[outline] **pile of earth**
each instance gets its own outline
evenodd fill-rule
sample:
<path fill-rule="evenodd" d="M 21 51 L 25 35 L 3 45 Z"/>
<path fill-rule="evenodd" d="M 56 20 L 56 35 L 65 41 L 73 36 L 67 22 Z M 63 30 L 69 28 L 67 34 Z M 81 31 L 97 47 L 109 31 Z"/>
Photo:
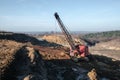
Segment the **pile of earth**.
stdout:
<path fill-rule="evenodd" d="M 10 40 L 22 43 L 30 43 L 34 45 L 48 46 L 50 47 L 55 46 L 62 46 L 54 43 L 52 43 L 48 42 L 44 40 L 43 41 L 39 41 L 39 40 L 32 36 L 30 36 L 27 34 L 20 33 L 6 32 L 0 32 L 0 39 L 3 40 L 1 39 L 6 40 Z"/>
<path fill-rule="evenodd" d="M 0 66 L 1 72 L 0 76 L 1 80 L 120 80 L 120 61 L 111 59 L 112 58 L 105 57 L 103 56 L 93 55 L 94 60 L 88 61 L 90 62 L 83 61 L 76 63 L 71 60 L 68 54 L 69 53 L 68 48 L 61 46 L 58 45 L 54 43 L 50 43 L 45 41 L 40 41 L 28 35 L 15 33 L 10 34 L 8 33 L 0 34 Z M 20 38 L 24 38 L 25 39 L 20 39 Z M 52 45 L 47 45 L 50 44 Z M 34 41 L 35 39 L 35 43 Z"/>
<path fill-rule="evenodd" d="M 46 69 L 44 66 L 44 63 L 39 53 L 32 48 L 30 47 L 26 44 L 21 43 L 9 40 L 0 40 L 0 74 L 1 72 L 0 76 L 0 80 L 42 80 L 47 79 L 46 74 L 47 74 Z"/>
<path fill-rule="evenodd" d="M 52 35 L 44 35 L 42 38 L 42 39 L 47 41 L 50 42 L 56 43 L 67 47 L 68 45 L 69 47 L 68 41 L 66 41 L 66 39 L 64 35 L 54 35 L 50 34 Z M 84 44 L 86 43 L 82 40 L 78 38 L 73 38 L 75 44 Z"/>
<path fill-rule="evenodd" d="M 65 38 L 64 36 L 60 35 L 45 35 L 41 38 L 50 42 L 55 42 L 53 43 L 61 44 L 68 45 L 68 43 Z"/>
<path fill-rule="evenodd" d="M 14 57 L 13 57 L 18 50 L 23 46 L 21 45 L 23 44 L 12 41 L 8 40 L 0 40 L 0 71 L 1 75 L 0 76 L 3 74 L 4 74 L 5 71 L 13 60 L 14 60 Z"/>

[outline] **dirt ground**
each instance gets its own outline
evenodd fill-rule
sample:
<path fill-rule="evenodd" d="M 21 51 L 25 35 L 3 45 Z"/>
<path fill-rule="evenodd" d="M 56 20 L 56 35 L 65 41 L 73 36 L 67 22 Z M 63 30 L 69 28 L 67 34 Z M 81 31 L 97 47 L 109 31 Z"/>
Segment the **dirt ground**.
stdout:
<path fill-rule="evenodd" d="M 0 39 L 0 69 L 2 74 L 0 74 L 0 76 L 1 80 L 120 80 L 120 61 L 109 57 L 98 55 L 92 55 L 92 59 L 91 57 L 90 61 L 83 61 L 75 62 L 71 60 L 68 54 L 69 54 L 69 48 L 58 45 L 57 44 L 44 41 L 40 41 L 32 37 L 28 36 L 19 35 L 17 33 L 17 38 L 13 35 L 9 35 L 11 36 L 10 38 L 8 34 L 6 39 L 5 35 L 3 40 L 1 36 Z M 22 40 L 21 38 L 19 41 L 20 36 L 21 36 L 25 39 Z M 8 73 L 4 75 L 4 71 Z M 8 65 L 11 64 L 13 65 Z"/>
<path fill-rule="evenodd" d="M 71 58 L 65 53 L 69 53 L 67 52 L 69 51 L 64 48 L 63 49 L 59 48 L 61 49 L 56 49 L 52 48 L 33 46 L 36 47 L 37 50 L 38 48 L 44 60 L 48 62 L 53 62 L 51 63 L 55 65 L 54 66 L 58 67 L 60 66 L 64 67 L 78 70 L 78 68 L 82 68 L 81 72 L 83 70 L 87 71 L 86 72 L 79 75 L 84 76 L 86 76 L 85 80 L 89 76 L 85 75 L 93 69 L 97 70 L 96 71 L 97 76 L 96 79 L 98 80 L 98 79 L 102 80 L 106 79 L 104 80 L 119 80 L 120 78 L 120 61 L 115 60 L 111 58 L 105 57 L 106 56 L 93 55 L 93 60 L 92 60 L 88 62 L 84 61 L 79 61 L 81 62 L 76 63 L 69 59 Z M 73 71 L 68 71 L 68 73 L 69 73 Z M 63 80 L 67 80 L 68 78 L 67 79 L 63 79 Z M 51 71 L 54 71 L 54 67 L 53 70 Z M 72 80 L 74 79 L 69 79 Z M 72 74 L 74 73 L 70 73 Z M 61 75 L 63 75 L 62 73 Z"/>

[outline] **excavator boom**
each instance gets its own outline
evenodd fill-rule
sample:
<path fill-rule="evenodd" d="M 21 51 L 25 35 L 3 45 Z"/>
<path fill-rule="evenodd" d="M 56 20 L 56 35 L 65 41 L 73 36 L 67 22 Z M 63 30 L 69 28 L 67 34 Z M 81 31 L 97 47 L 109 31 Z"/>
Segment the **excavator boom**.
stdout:
<path fill-rule="evenodd" d="M 78 60 L 79 57 L 86 57 L 88 54 L 89 56 L 88 47 L 84 45 L 75 45 L 71 35 L 70 34 L 65 27 L 62 21 L 57 13 L 54 14 L 54 15 L 63 33 L 71 48 L 70 49 L 70 54 L 69 54 L 74 61 Z"/>
<path fill-rule="evenodd" d="M 62 31 L 65 36 L 65 37 L 69 44 L 73 51 L 75 49 L 75 45 L 71 35 L 70 34 L 65 27 L 62 21 L 57 13 L 54 14 L 54 15 L 56 19 L 57 20 L 60 27 Z"/>

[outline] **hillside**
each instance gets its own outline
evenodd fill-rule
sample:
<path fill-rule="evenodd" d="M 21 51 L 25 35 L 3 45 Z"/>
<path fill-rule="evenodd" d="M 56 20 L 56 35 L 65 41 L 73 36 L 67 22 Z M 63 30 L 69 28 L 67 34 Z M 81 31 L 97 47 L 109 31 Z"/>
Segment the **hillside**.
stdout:
<path fill-rule="evenodd" d="M 103 42 L 115 39 L 120 38 L 120 31 L 119 30 L 117 31 L 108 31 L 104 32 L 92 33 L 87 34 L 83 36 L 82 37 L 82 38 L 87 39 L 92 41 Z"/>

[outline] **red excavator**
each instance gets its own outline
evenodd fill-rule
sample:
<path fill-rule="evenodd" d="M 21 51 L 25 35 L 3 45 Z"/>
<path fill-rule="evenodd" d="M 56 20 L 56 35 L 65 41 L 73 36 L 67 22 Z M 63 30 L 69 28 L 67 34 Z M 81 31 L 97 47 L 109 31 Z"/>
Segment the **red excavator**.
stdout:
<path fill-rule="evenodd" d="M 90 59 L 88 57 L 90 54 L 88 50 L 88 46 L 84 45 L 79 45 L 81 44 L 75 45 L 74 41 L 72 37 L 68 31 L 65 27 L 62 21 L 57 13 L 57 11 L 54 15 L 63 33 L 70 46 L 70 53 L 69 54 L 72 60 L 77 61 L 80 59 L 83 59 L 88 61 Z"/>

